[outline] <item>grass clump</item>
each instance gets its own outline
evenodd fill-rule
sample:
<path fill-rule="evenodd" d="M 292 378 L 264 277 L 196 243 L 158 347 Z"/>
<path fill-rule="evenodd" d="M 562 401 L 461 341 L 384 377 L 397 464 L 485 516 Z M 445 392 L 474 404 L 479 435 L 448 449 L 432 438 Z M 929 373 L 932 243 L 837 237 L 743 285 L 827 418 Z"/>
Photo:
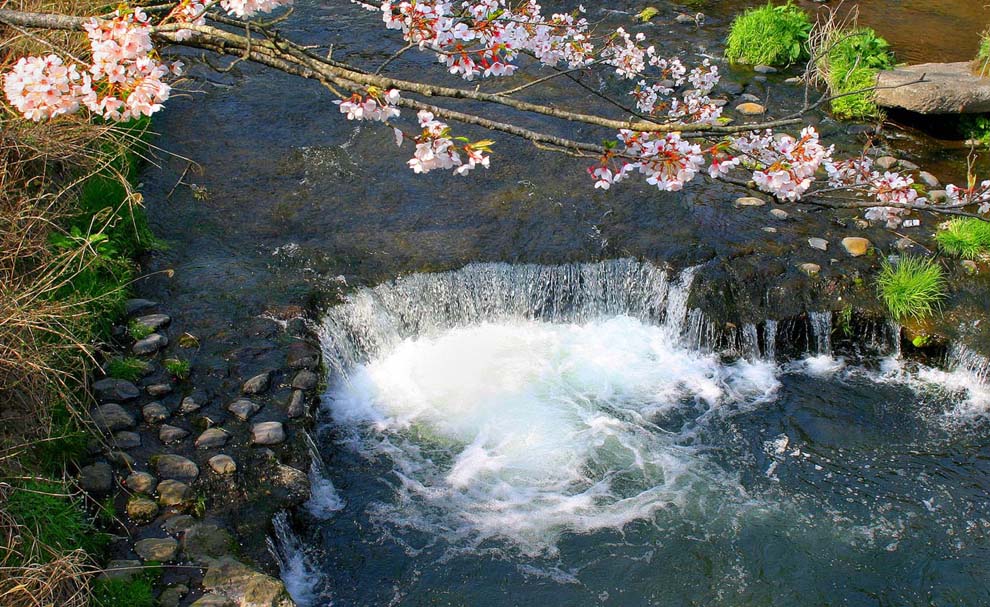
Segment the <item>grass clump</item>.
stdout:
<path fill-rule="evenodd" d="M 831 102 L 831 110 L 838 118 L 878 118 L 883 116 L 874 101 L 875 92 L 871 89 L 876 86 L 879 71 L 892 68 L 896 63 L 886 40 L 869 28 L 847 27 L 826 21 L 822 33 L 816 36 L 812 45 L 815 53 L 821 57 L 817 63 L 818 79 L 824 81 L 830 95 L 838 97 Z"/>
<path fill-rule="evenodd" d="M 895 266 L 885 260 L 877 280 L 878 293 L 895 320 L 900 321 L 907 319 L 921 320 L 931 316 L 940 309 L 941 303 L 945 298 L 947 285 L 941 266 L 934 261 L 926 258 L 905 256 Z"/>
<path fill-rule="evenodd" d="M 188 379 L 191 369 L 191 363 L 187 360 L 174 358 L 164 360 L 163 365 L 168 372 L 174 377 L 180 380 Z"/>
<path fill-rule="evenodd" d="M 982 77 L 990 75 L 990 29 L 981 32 L 980 43 L 976 57 L 974 61 L 974 70 L 976 74 Z"/>
<path fill-rule="evenodd" d="M 946 253 L 966 259 L 974 260 L 987 254 L 990 250 L 990 223 L 974 218 L 960 218 L 948 222 L 943 229 L 940 229 L 935 238 L 940 248 Z"/>
<path fill-rule="evenodd" d="M 138 380 L 148 372 L 149 366 L 145 361 L 134 357 L 122 357 L 109 360 L 104 370 L 105 374 L 109 377 L 134 382 Z"/>
<path fill-rule="evenodd" d="M 96 532 L 92 523 L 76 499 L 67 493 L 65 486 L 59 482 L 44 480 L 33 480 L 21 483 L 12 488 L 4 509 L 16 524 L 31 547 L 25 556 L 30 556 L 32 562 L 45 563 L 81 548 L 91 554 L 102 550 L 106 543 L 106 535 Z"/>
<path fill-rule="evenodd" d="M 788 65 L 796 62 L 807 56 L 807 44 L 812 25 L 806 13 L 798 7 L 789 2 L 778 7 L 769 2 L 766 6 L 747 10 L 733 21 L 727 41 L 726 56 L 731 62 L 755 65 Z"/>
<path fill-rule="evenodd" d="M 141 340 L 151 335 L 154 331 L 152 328 L 136 320 L 131 320 L 128 324 L 128 334 L 135 340 Z"/>

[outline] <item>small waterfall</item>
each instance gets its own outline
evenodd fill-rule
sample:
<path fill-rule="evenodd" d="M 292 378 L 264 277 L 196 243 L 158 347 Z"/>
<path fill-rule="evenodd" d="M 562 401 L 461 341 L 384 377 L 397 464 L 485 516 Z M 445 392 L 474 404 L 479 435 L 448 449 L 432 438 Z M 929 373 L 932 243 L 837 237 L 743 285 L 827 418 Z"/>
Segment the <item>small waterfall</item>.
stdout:
<path fill-rule="evenodd" d="M 273 518 L 274 537 L 266 538 L 268 549 L 278 564 L 280 575 L 291 598 L 299 607 L 309 607 L 317 605 L 317 590 L 322 577 L 309 560 L 302 542 L 292 529 L 288 519 L 287 513 L 283 511 L 276 514 Z M 320 605 L 332 605 L 331 601 L 321 601 Z"/>
<path fill-rule="evenodd" d="M 765 320 L 764 337 L 764 358 L 768 361 L 773 362 L 776 358 L 776 351 L 778 327 L 778 322 L 775 320 Z"/>
<path fill-rule="evenodd" d="M 895 359 L 901 359 L 902 355 L 901 336 L 902 326 L 891 318 L 886 325 L 892 349 L 890 356 Z"/>
<path fill-rule="evenodd" d="M 831 336 L 832 330 L 832 315 L 830 311 L 824 312 L 809 312 L 808 317 L 811 329 L 811 335 L 814 340 L 815 354 L 831 356 L 832 354 Z"/>
<path fill-rule="evenodd" d="M 310 436 L 305 434 L 311 461 L 309 476 L 311 490 L 309 499 L 305 505 L 306 510 L 317 519 L 325 520 L 344 508 L 345 503 L 336 490 L 328 474 L 322 457 L 317 447 Z"/>
<path fill-rule="evenodd" d="M 946 361 L 946 366 L 949 371 L 963 371 L 971 375 L 981 384 L 987 384 L 990 373 L 990 359 L 982 355 L 975 352 L 964 345 L 956 343 L 951 346 L 947 354 Z"/>
<path fill-rule="evenodd" d="M 748 360 L 752 361 L 759 360 L 761 357 L 757 327 L 751 323 L 746 323 L 743 327 L 741 333 L 742 353 Z"/>
<path fill-rule="evenodd" d="M 687 306 L 693 282 L 698 268 L 691 267 L 684 270 L 675 284 L 670 287 L 667 299 L 667 304 L 665 324 L 673 334 L 679 336 L 684 334 L 687 317 Z"/>
<path fill-rule="evenodd" d="M 703 351 L 714 351 L 721 346 L 723 335 L 721 331 L 704 313 L 701 309 L 695 308 L 689 311 L 687 317 L 687 328 L 684 337 L 685 345 L 690 348 Z"/>

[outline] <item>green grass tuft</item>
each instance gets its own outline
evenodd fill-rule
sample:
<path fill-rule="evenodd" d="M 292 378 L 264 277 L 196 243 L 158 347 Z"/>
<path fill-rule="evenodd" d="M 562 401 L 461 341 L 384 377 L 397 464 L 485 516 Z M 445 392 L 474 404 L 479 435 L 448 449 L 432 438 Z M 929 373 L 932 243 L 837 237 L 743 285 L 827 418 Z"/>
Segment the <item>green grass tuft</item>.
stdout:
<path fill-rule="evenodd" d="M 146 325 L 135 320 L 131 320 L 128 324 L 128 334 L 135 340 L 141 340 L 151 335 L 154 331 L 153 329 Z"/>
<path fill-rule="evenodd" d="M 935 237 L 941 249 L 948 254 L 972 260 L 985 255 L 990 251 L 990 223 L 974 218 L 961 218 L 950 221 L 945 228 L 940 230 Z"/>
<path fill-rule="evenodd" d="M 191 364 L 189 361 L 176 358 L 165 359 L 163 363 L 166 370 L 177 379 L 184 380 L 189 377 L 191 369 Z"/>
<path fill-rule="evenodd" d="M 781 6 L 774 6 L 769 3 L 765 6 L 748 10 L 733 21 L 727 41 L 726 56 L 732 63 L 740 63 L 754 65 L 788 65 L 796 62 L 807 56 L 806 45 L 812 25 L 806 13 L 798 7 L 789 2 Z"/>
<path fill-rule="evenodd" d="M 940 309 L 941 302 L 945 299 L 947 284 L 940 266 L 935 261 L 924 258 L 905 256 L 894 266 L 888 262 L 884 262 L 877 280 L 878 293 L 895 320 L 900 321 L 907 319 L 921 320 L 930 316 Z"/>
<path fill-rule="evenodd" d="M 18 484 L 12 491 L 6 505 L 7 512 L 25 529 L 31 540 L 51 552 L 39 554 L 39 559 L 43 562 L 63 553 L 81 548 L 91 554 L 99 553 L 106 544 L 106 535 L 96 531 L 78 501 L 67 493 L 67 488 L 59 482 L 34 480 Z"/>
<path fill-rule="evenodd" d="M 869 28 L 860 28 L 852 31 L 840 31 L 835 34 L 830 42 L 831 48 L 826 58 L 824 69 L 830 94 L 841 95 L 874 87 L 880 70 L 888 69 L 894 66 L 894 58 L 889 49 L 889 43 Z M 831 101 L 832 112 L 839 118 L 875 118 L 881 116 L 880 111 L 873 100 L 874 94 L 871 90 L 853 95 L 846 95 Z"/>
<path fill-rule="evenodd" d="M 140 574 L 134 576 L 132 580 L 114 579 L 98 579 L 94 584 L 94 591 L 92 604 L 96 607 L 154 607 L 155 603 L 153 588 L 161 576 L 161 564 L 154 561 L 148 561 Z"/>
<path fill-rule="evenodd" d="M 109 377 L 135 382 L 145 375 L 148 371 L 149 367 L 148 363 L 140 359 L 134 357 L 112 358 L 107 364 L 105 370 L 105 374 Z"/>

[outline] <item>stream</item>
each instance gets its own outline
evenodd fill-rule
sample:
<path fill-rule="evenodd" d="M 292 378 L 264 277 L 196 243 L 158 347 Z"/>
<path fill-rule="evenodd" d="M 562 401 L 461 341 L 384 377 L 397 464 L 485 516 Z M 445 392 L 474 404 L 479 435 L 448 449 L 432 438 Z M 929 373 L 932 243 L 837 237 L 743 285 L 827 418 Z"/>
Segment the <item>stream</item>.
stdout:
<path fill-rule="evenodd" d="M 840 256 L 842 274 L 871 277 L 877 260 L 810 250 L 807 238 L 858 235 L 852 215 L 786 209 L 799 220 L 773 223 L 765 208 L 736 210 L 730 203 L 744 192 L 729 185 L 700 183 L 671 194 L 634 182 L 605 193 L 594 190 L 582 163 L 499 135 L 491 169 L 464 177 L 412 174 L 384 128 L 345 121 L 319 85 L 246 65 L 218 74 L 190 57 L 194 77 L 154 123 L 162 153 L 142 176 L 154 232 L 169 245 L 151 256 L 141 294 L 167 303 L 202 343 L 195 366 L 217 369 L 238 344 L 236 330 L 274 305 L 295 304 L 317 309 L 328 384 L 313 432 L 312 500 L 303 508 L 275 518 L 276 556 L 287 585 L 300 605 L 467 605 L 973 606 L 990 604 L 990 391 L 985 358 L 960 346 L 925 364 L 905 358 L 885 323 L 837 345 L 830 291 L 812 284 L 796 267 L 809 260 L 828 268 Z M 862 1 L 862 21 L 888 38 L 902 61 L 963 60 L 972 56 L 989 13 L 974 2 Z M 400 47 L 393 38 L 383 44 L 379 16 L 342 1 L 303 1 L 284 31 L 304 44 L 335 40 L 334 57 L 373 67 Z M 719 56 L 730 16 L 755 2 L 693 2 L 709 16 L 701 30 L 672 22 L 684 8 L 661 2 L 661 25 L 641 26 L 669 52 Z M 908 128 L 892 128 L 879 144 L 957 184 L 964 177 L 966 150 Z M 727 68 L 726 80 L 768 101 L 774 117 L 800 106 L 804 90 L 784 84 L 788 71 L 762 81 L 748 68 Z M 820 115 L 811 120 L 841 148 L 861 147 L 864 129 Z M 429 56 L 410 54 L 395 74 L 413 77 L 433 64 Z M 986 308 L 984 278 L 964 299 L 977 319 Z M 878 249 L 889 250 L 901 236 L 879 229 L 868 234 Z M 604 17 L 625 20 L 638 4 L 611 2 Z M 538 100 L 563 100 L 571 89 L 557 83 Z M 593 140 L 600 132 L 567 126 L 569 136 Z M 851 304 L 877 307 L 872 294 Z"/>

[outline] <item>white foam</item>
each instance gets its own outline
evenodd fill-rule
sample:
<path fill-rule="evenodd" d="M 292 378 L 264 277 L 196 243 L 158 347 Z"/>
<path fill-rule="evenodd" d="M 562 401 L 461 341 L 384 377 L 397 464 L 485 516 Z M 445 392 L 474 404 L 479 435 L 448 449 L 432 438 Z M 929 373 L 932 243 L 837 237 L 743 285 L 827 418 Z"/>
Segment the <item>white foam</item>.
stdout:
<path fill-rule="evenodd" d="M 362 446 L 370 455 L 389 454 L 399 479 L 396 504 L 381 504 L 381 514 L 394 522 L 434 530 L 477 542 L 496 536 L 509 539 L 527 553 L 552 551 L 561 533 L 620 527 L 633 520 L 648 518 L 660 508 L 684 505 L 695 491 L 726 483 L 734 491 L 743 491 L 728 475 L 708 464 L 688 439 L 692 420 L 732 406 L 747 406 L 770 397 L 779 386 L 772 366 L 761 362 L 722 363 L 717 356 L 681 348 L 675 331 L 621 316 L 582 324 L 518 320 L 461 327 L 427 337 L 409 338 L 355 370 L 327 401 L 336 422 L 365 430 Z M 673 413 L 687 418 L 678 422 L 676 433 L 659 427 Z"/>

